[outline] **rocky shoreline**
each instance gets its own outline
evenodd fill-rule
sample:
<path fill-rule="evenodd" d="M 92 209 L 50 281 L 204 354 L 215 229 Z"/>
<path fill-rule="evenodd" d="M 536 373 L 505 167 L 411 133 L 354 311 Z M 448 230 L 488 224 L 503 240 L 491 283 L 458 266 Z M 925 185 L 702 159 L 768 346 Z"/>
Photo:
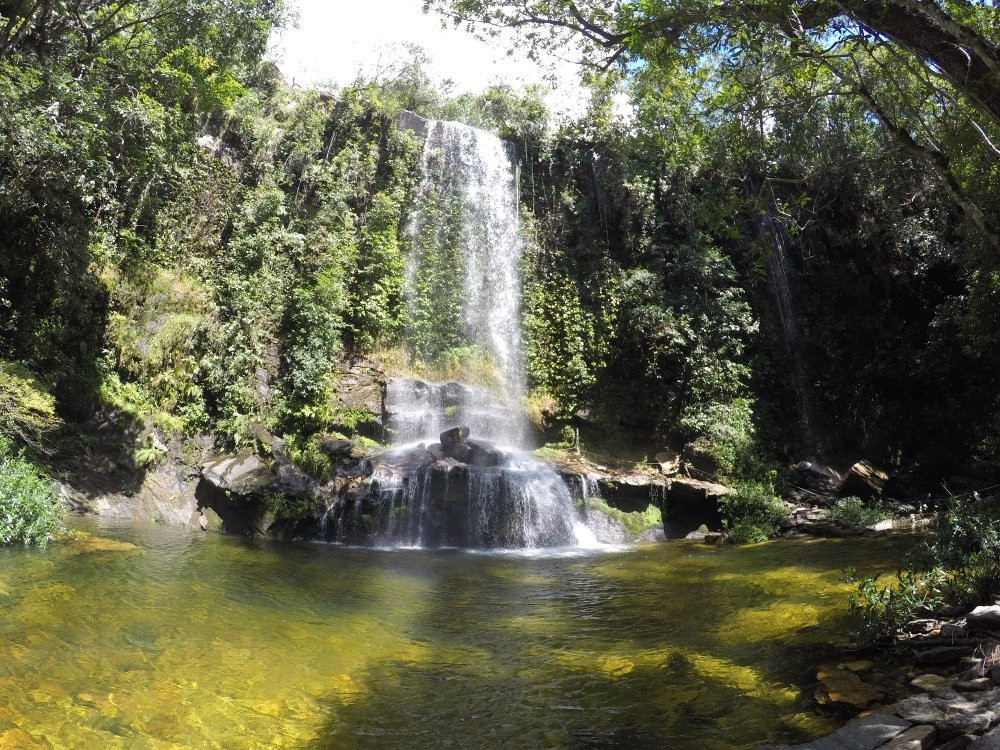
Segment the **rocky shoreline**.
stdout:
<path fill-rule="evenodd" d="M 873 661 L 863 660 L 821 666 L 817 674 L 817 700 L 828 705 L 861 709 L 865 712 L 826 737 L 799 745 L 774 747 L 768 750 L 922 750 L 936 748 L 947 750 L 994 750 L 1000 747 L 1000 604 L 977 607 L 963 616 L 950 618 L 925 618 L 912 621 L 897 636 L 891 648 L 898 655 L 896 664 L 888 666 L 880 675 Z M 913 693 L 889 705 L 879 705 L 888 692 L 883 685 L 888 673 L 904 684 L 902 692 Z"/>

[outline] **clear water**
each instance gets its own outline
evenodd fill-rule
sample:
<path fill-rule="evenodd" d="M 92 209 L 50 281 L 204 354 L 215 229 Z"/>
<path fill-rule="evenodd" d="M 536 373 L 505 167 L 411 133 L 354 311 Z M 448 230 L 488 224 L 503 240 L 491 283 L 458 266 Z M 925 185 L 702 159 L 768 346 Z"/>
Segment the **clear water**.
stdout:
<path fill-rule="evenodd" d="M 622 551 L 503 554 L 360 549 L 321 544 L 277 545 L 167 528 L 86 522 L 87 528 L 136 548 L 98 542 L 57 544 L 44 551 L 0 549 L 0 746 L 80 748 L 590 748 L 740 748 L 771 741 L 811 738 L 831 729 L 830 721 L 814 715 L 802 690 L 827 644 L 843 633 L 839 617 L 850 587 L 840 582 L 840 569 L 853 564 L 861 574 L 889 570 L 902 551 L 899 541 L 839 540 L 769 544 L 739 549 L 672 543 Z"/>

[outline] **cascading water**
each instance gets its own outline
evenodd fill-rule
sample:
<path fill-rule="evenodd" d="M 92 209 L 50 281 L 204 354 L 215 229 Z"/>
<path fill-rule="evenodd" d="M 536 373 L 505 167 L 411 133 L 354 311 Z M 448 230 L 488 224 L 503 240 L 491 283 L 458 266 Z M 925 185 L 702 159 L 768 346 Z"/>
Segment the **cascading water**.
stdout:
<path fill-rule="evenodd" d="M 593 534 L 580 523 L 570 491 L 554 469 L 521 451 L 526 436 L 522 407 L 524 392 L 520 318 L 522 237 L 519 230 L 516 176 L 504 142 L 494 135 L 456 122 L 427 122 L 419 185 L 407 232 L 411 244 L 404 291 L 408 317 L 404 340 L 414 361 L 433 362 L 451 358 L 471 360 L 492 389 L 475 388 L 459 383 L 401 379 L 390 382 L 385 396 L 386 427 L 396 447 L 372 459 L 370 479 L 361 494 L 340 506 L 333 537 L 343 542 L 392 546 L 487 548 L 530 548 L 596 544 Z"/>
<path fill-rule="evenodd" d="M 520 317 L 522 236 L 519 229 L 516 175 L 503 141 L 490 133 L 455 122 L 435 121 L 429 127 L 421 160 L 421 179 L 408 229 L 411 247 L 404 288 L 409 321 L 406 332 L 407 343 L 417 358 L 434 359 L 457 352 L 476 357 L 493 372 L 501 400 L 510 405 L 503 420 L 493 420 L 477 429 L 476 436 L 518 446 L 523 440 L 524 425 L 519 413 L 524 391 Z"/>

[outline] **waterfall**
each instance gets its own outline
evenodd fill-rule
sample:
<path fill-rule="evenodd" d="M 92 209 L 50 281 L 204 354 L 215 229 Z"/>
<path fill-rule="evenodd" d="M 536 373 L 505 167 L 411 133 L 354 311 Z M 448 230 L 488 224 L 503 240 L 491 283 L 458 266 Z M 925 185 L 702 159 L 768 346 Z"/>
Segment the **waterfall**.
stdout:
<path fill-rule="evenodd" d="M 349 543 L 400 546 L 483 548 L 528 548 L 595 545 L 593 534 L 580 523 L 571 492 L 553 468 L 522 451 L 526 433 L 523 413 L 524 379 L 520 321 L 522 236 L 519 228 L 516 172 L 503 141 L 488 133 L 456 122 L 419 122 L 425 139 L 418 187 L 407 231 L 410 247 L 404 290 L 408 318 L 403 341 L 414 360 L 432 364 L 456 357 L 471 360 L 488 389 L 459 383 L 400 378 L 389 383 L 384 402 L 388 428 L 396 447 L 372 458 L 367 490 L 353 501 L 353 512 L 341 515 L 332 538 Z"/>
<path fill-rule="evenodd" d="M 520 314 L 521 280 L 519 267 L 524 244 L 519 227 L 516 173 L 503 140 L 487 132 L 455 122 L 439 121 L 429 123 L 420 165 L 421 178 L 407 230 L 411 249 L 405 277 L 404 295 L 408 312 L 407 343 L 418 358 L 435 359 L 463 349 L 494 370 L 498 396 L 511 407 L 505 420 L 497 421 L 477 435 L 512 445 L 522 444 L 524 431 L 520 415 L 524 392 Z"/>
<path fill-rule="evenodd" d="M 791 378 L 801 424 L 807 438 L 811 427 L 811 411 L 807 375 L 802 353 L 802 341 L 798 321 L 793 303 L 791 279 L 795 273 L 788 248 L 787 234 L 781 224 L 770 216 L 763 216 L 761 220 L 762 228 L 772 236 L 774 250 L 768 261 L 768 270 L 774 294 L 775 304 L 784 343 L 791 371 Z"/>

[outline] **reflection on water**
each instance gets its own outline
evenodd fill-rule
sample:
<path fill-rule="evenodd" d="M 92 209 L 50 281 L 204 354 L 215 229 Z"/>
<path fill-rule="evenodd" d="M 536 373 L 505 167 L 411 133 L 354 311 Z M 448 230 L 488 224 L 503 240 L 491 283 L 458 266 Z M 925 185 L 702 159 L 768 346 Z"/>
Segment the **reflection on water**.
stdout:
<path fill-rule="evenodd" d="M 851 564 L 862 574 L 892 569 L 907 542 L 855 540 L 788 542 L 737 549 L 674 543 L 608 553 L 540 557 L 403 550 L 389 552 L 318 545 L 280 546 L 178 530 L 87 521 L 81 527 L 136 546 L 80 542 L 53 545 L 45 551 L 0 550 L 0 747 L 183 748 L 440 748 L 729 748 L 811 738 L 832 727 L 813 713 L 802 690 L 829 639 L 837 639 L 848 586 L 840 582 L 840 571 Z"/>

